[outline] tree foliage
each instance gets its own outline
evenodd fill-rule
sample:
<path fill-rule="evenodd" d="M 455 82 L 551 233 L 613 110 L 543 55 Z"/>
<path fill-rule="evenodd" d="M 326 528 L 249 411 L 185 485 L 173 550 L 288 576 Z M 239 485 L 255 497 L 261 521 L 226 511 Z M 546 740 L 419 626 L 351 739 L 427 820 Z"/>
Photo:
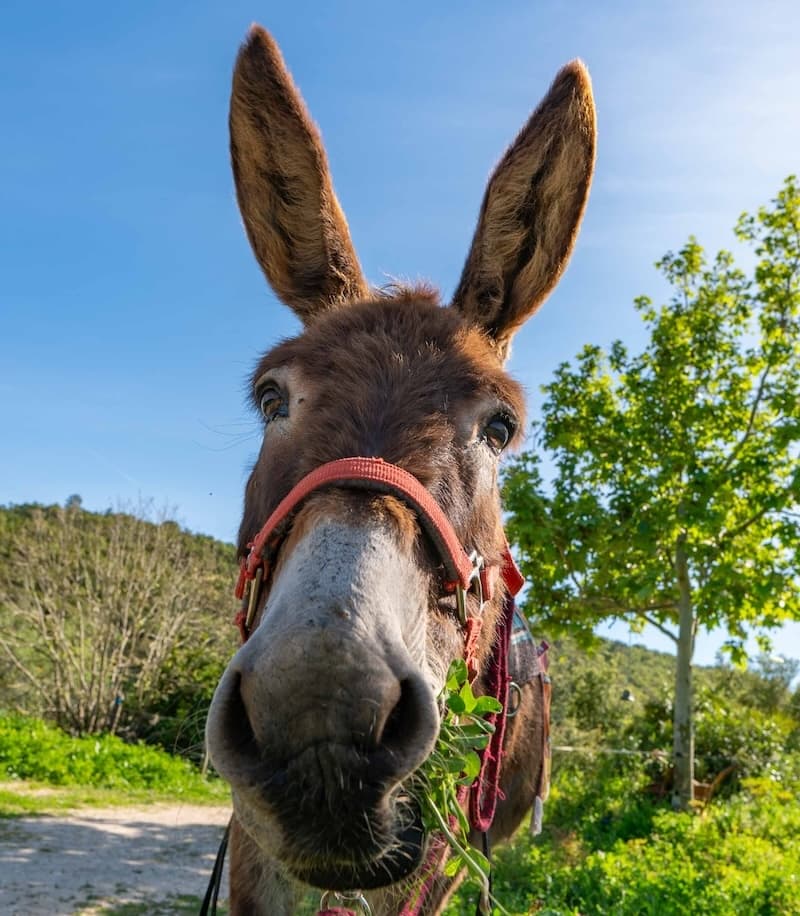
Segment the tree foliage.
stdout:
<path fill-rule="evenodd" d="M 43 714 L 73 734 L 117 730 L 162 700 L 164 694 L 184 687 L 192 666 L 185 664 L 177 675 L 171 662 L 178 654 L 185 662 L 207 644 L 213 644 L 222 663 L 229 653 L 220 647 L 233 648 L 233 628 L 228 626 L 234 549 L 207 538 L 191 535 L 169 520 L 148 521 L 139 513 L 87 513 L 73 500 L 65 507 L 20 506 L 0 511 L 0 656 L 4 659 L 2 685 L 5 702 L 29 713 Z"/>
<path fill-rule="evenodd" d="M 728 650 L 740 661 L 749 627 L 768 630 L 800 614 L 797 546 L 800 536 L 800 191 L 792 176 L 769 206 L 738 220 L 736 237 L 754 250 L 755 264 L 746 274 L 725 250 L 710 260 L 694 237 L 677 253 L 668 253 L 657 265 L 672 288 L 670 302 L 658 308 L 644 295 L 635 304 L 649 335 L 644 351 L 635 355 L 619 340 L 607 351 L 587 344 L 573 364 L 563 363 L 547 386 L 541 420 L 534 427 L 534 447 L 511 465 L 504 484 L 510 536 L 517 545 L 531 585 L 526 598 L 529 612 L 565 629 L 586 633 L 607 618 L 622 618 L 636 631 L 651 622 L 677 644 L 676 714 L 688 715 L 690 696 L 689 670 L 697 628 L 724 627 L 730 635 Z M 676 757 L 688 753 L 692 723 L 676 721 Z"/>

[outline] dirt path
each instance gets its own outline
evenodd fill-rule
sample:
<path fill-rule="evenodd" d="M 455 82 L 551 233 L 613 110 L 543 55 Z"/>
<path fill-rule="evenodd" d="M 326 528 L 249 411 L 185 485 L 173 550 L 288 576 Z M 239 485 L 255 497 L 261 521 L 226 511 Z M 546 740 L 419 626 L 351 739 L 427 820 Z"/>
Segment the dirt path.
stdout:
<path fill-rule="evenodd" d="M 202 898 L 222 833 L 231 813 L 228 807 L 152 805 L 148 807 L 89 809 L 61 817 L 28 817 L 0 820 L 0 912 L 5 916 L 69 916 L 107 912 L 159 914 L 196 912 L 196 906 L 180 897 Z M 227 878 L 222 893 L 227 898 Z"/>

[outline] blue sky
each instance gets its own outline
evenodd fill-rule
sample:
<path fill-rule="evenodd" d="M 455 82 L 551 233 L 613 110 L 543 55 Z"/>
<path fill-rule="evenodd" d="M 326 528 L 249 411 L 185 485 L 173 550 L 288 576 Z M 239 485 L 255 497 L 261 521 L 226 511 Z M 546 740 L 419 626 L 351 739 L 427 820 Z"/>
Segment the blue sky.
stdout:
<path fill-rule="evenodd" d="M 227 104 L 233 58 L 251 20 L 272 29 L 323 133 L 336 183 L 367 277 L 379 285 L 389 277 L 430 278 L 448 295 L 459 277 L 487 174 L 563 63 L 579 55 L 589 66 L 595 86 L 600 133 L 596 182 L 573 262 L 557 291 L 516 341 L 511 367 L 537 401 L 538 386 L 586 343 L 643 342 L 632 297 L 664 294 L 652 262 L 694 233 L 711 249 L 733 245 L 731 228 L 740 212 L 769 201 L 786 175 L 800 170 L 800 54 L 800 7 L 795 0 L 645 3 L 550 2 L 301 2 L 277 4 L 230 2 L 32 3 L 10 0 L 0 14 L 0 313 L 0 502 L 59 502 L 76 492 L 92 510 L 142 498 L 173 508 L 185 526 L 231 540 L 238 526 L 243 482 L 258 445 L 258 425 L 244 408 L 243 381 L 260 352 L 299 326 L 270 293 L 249 251 L 235 206 L 227 154 Z M 777 650 L 800 657 L 800 626 L 776 638 Z M 697 659 L 710 662 L 720 638 L 703 639 Z"/>

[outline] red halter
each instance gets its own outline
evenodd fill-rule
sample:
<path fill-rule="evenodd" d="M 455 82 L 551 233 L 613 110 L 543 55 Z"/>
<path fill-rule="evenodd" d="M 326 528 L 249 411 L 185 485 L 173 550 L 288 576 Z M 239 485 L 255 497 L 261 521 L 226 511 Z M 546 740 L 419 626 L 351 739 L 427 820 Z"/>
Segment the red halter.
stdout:
<path fill-rule="evenodd" d="M 246 604 L 235 618 L 244 642 L 249 637 L 258 602 L 262 582 L 266 581 L 279 548 L 289 529 L 293 515 L 309 494 L 329 485 L 355 487 L 397 496 L 412 508 L 435 546 L 443 564 L 442 588 L 445 593 L 456 595 L 460 622 L 465 628 L 465 656 L 469 665 L 474 668 L 474 656 L 481 622 L 480 609 L 493 595 L 498 574 L 502 574 L 507 589 L 513 596 L 519 591 L 524 581 L 507 547 L 504 552 L 502 566 L 487 566 L 476 550 L 468 555 L 438 503 L 417 478 L 403 469 L 379 458 L 354 457 L 341 459 L 320 466 L 297 483 L 282 500 L 250 544 L 247 556 L 242 558 L 235 592 L 237 599 L 244 600 L 249 582 L 250 586 Z M 479 615 L 468 616 L 466 610 L 466 594 L 473 589 L 479 601 Z"/>

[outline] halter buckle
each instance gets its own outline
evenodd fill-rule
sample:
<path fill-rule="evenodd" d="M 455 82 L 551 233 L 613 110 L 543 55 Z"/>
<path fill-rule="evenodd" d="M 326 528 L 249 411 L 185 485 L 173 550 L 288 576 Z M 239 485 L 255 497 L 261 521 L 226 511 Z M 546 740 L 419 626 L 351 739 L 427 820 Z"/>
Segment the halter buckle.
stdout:
<path fill-rule="evenodd" d="M 350 892 L 327 891 L 322 894 L 319 907 L 320 911 L 326 911 L 331 907 L 331 903 L 349 908 L 358 916 L 372 916 L 371 908 L 362 893 L 358 891 Z"/>
<path fill-rule="evenodd" d="M 461 625 L 465 627 L 467 620 L 467 593 L 473 590 L 478 600 L 479 607 L 478 614 L 482 612 L 485 601 L 481 576 L 481 572 L 485 564 L 484 558 L 475 550 L 468 556 L 472 566 L 467 587 L 466 589 L 459 583 L 456 587 L 455 591 L 458 616 Z"/>
<path fill-rule="evenodd" d="M 254 578 L 249 580 L 248 605 L 245 621 L 245 627 L 248 634 L 251 632 L 253 622 L 257 608 L 258 598 L 263 577 L 264 568 L 261 564 L 256 570 Z"/>

